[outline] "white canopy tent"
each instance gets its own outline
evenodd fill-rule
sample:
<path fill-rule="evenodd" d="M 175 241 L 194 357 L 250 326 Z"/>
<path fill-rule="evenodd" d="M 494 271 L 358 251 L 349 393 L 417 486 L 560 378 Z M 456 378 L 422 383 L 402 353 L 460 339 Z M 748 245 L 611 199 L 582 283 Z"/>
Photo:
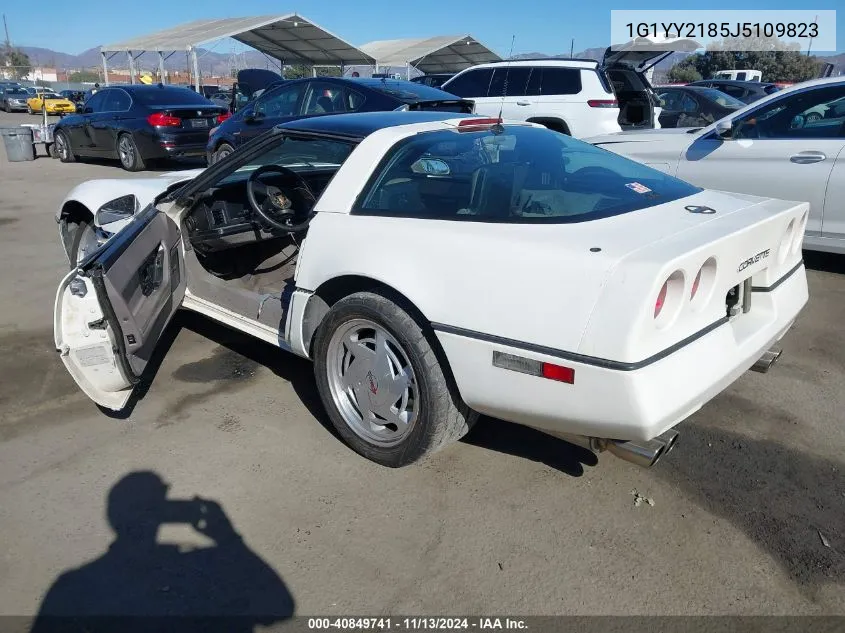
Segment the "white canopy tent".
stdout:
<path fill-rule="evenodd" d="M 158 53 L 160 75 L 164 81 L 164 62 L 166 54 L 184 50 L 190 55 L 195 86 L 198 92 L 200 83 L 196 48 L 226 38 L 232 38 L 286 64 L 303 64 L 311 66 L 343 66 L 351 64 L 374 65 L 375 59 L 365 52 L 303 17 L 294 13 L 280 16 L 265 16 L 200 20 L 125 41 L 100 47 L 106 85 L 108 82 L 108 60 L 117 53 L 125 52 L 128 58 L 131 82 L 135 83 L 135 61 L 140 54 L 151 51 Z"/>
<path fill-rule="evenodd" d="M 373 41 L 359 48 L 374 59 L 377 66 L 416 68 L 426 74 L 458 72 L 477 64 L 502 60 L 499 55 L 469 35 L 446 35 L 437 37 Z"/>

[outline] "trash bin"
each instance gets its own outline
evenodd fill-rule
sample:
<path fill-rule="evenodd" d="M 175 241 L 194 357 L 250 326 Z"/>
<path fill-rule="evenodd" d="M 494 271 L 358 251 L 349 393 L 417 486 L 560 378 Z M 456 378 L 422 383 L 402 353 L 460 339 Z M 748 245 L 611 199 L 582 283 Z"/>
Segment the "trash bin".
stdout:
<path fill-rule="evenodd" d="M 21 126 L 0 128 L 0 134 L 3 138 L 7 159 L 10 162 L 31 161 L 35 159 L 35 148 L 33 144 L 33 133 L 31 128 Z"/>

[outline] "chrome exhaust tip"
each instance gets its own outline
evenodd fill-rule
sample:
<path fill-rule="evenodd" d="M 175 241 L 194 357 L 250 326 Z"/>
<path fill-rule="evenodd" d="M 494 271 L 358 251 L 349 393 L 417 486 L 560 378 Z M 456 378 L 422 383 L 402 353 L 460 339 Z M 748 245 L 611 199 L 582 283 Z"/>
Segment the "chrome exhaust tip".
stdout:
<path fill-rule="evenodd" d="M 557 434 L 561 439 L 585 448 L 595 453 L 606 451 L 624 460 L 644 468 L 649 468 L 665 455 L 673 449 L 679 437 L 679 433 L 671 429 L 650 440 L 641 441 L 637 440 L 626 441 L 584 436 L 564 434 Z"/>
<path fill-rule="evenodd" d="M 778 348 L 773 347 L 766 351 L 754 364 L 750 370 L 760 373 L 767 373 L 772 366 L 779 360 L 783 350 Z"/>

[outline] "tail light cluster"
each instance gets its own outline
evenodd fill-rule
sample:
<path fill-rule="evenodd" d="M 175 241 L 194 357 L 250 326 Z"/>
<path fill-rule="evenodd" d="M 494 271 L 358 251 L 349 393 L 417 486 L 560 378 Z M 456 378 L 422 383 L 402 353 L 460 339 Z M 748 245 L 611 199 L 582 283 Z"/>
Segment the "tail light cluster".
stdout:
<path fill-rule="evenodd" d="M 618 101 L 614 99 L 603 99 L 599 100 L 588 100 L 587 103 L 589 107 L 598 108 L 618 108 Z"/>
<path fill-rule="evenodd" d="M 686 289 L 686 278 L 684 272 L 680 270 L 676 270 L 668 277 L 660 288 L 655 299 L 654 310 L 654 320 L 658 328 L 663 329 L 671 325 L 685 306 L 695 311 L 707 304 L 713 290 L 717 267 L 715 259 L 711 257 L 706 260 L 698 270 L 693 278 L 688 291 Z"/>
<path fill-rule="evenodd" d="M 151 114 L 147 117 L 147 121 L 150 125 L 158 127 L 178 127 L 182 125 L 182 121 L 181 118 L 163 113 L 158 112 Z"/>
<path fill-rule="evenodd" d="M 227 112 L 221 114 L 216 117 L 216 122 L 218 125 L 221 124 L 231 117 L 231 113 Z"/>
<path fill-rule="evenodd" d="M 803 241 L 808 219 L 808 211 L 805 211 L 801 219 L 798 223 L 792 243 L 790 246 L 790 254 L 796 254 L 800 252 L 803 245 Z"/>

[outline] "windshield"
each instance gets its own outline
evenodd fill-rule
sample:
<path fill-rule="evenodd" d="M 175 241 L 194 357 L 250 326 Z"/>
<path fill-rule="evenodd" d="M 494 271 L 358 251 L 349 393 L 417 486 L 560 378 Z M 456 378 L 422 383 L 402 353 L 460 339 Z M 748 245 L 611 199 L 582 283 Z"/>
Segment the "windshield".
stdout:
<path fill-rule="evenodd" d="M 188 88 L 170 87 L 165 87 L 146 90 L 136 90 L 132 92 L 133 101 L 145 105 L 175 105 L 208 106 L 210 102 L 203 95 L 199 94 Z"/>
<path fill-rule="evenodd" d="M 26 90 L 20 89 L 7 89 L 3 92 L 7 95 L 18 96 L 25 96 L 29 94 Z"/>
<path fill-rule="evenodd" d="M 43 98 L 48 100 L 51 99 L 63 99 L 63 97 L 57 94 L 53 93 L 43 93 Z"/>
<path fill-rule="evenodd" d="M 703 88 L 701 91 L 707 98 L 726 108 L 737 109 L 745 107 L 747 104 L 731 96 L 716 89 L 710 88 Z"/>
<path fill-rule="evenodd" d="M 658 205 L 698 193 L 700 189 L 648 167 L 565 135 L 539 128 L 511 126 L 498 135 L 492 131 L 440 131 L 420 134 L 398 143 L 359 200 L 358 211 L 373 214 L 453 220 L 550 223 L 566 223 L 594 220 Z"/>
<path fill-rule="evenodd" d="M 249 174 L 259 168 L 268 165 L 279 165 L 296 172 L 314 170 L 338 169 L 355 147 L 352 142 L 331 139 L 278 135 L 279 142 L 273 144 L 259 155 L 236 167 L 232 173 L 220 181 L 220 185 L 247 179 Z"/>

